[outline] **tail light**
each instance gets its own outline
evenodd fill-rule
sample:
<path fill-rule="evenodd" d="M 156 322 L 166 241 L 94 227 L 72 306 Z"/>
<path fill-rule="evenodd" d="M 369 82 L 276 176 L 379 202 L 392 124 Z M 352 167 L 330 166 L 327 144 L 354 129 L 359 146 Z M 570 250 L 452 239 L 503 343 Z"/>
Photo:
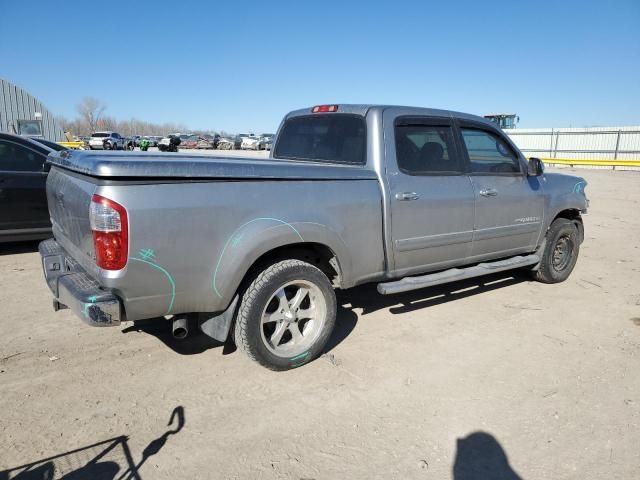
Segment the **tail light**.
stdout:
<path fill-rule="evenodd" d="M 120 270 L 126 266 L 128 257 L 128 221 L 126 209 L 118 203 L 94 193 L 91 200 L 89 217 L 94 243 L 97 267 L 108 270 Z"/>

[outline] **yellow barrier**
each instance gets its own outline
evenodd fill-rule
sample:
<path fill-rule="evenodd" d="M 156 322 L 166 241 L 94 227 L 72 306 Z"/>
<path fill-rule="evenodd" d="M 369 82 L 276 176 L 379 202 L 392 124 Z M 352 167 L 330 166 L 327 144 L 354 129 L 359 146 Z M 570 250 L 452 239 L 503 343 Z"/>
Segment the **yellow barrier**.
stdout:
<path fill-rule="evenodd" d="M 74 149 L 83 149 L 86 147 L 85 146 L 84 142 L 78 141 L 76 142 L 62 141 L 57 143 L 67 148 Z"/>
<path fill-rule="evenodd" d="M 640 167 L 640 160 L 613 160 L 579 159 L 570 159 L 548 158 L 540 158 L 544 163 L 553 164 L 558 164 L 575 166 L 600 166 L 623 167 Z"/>

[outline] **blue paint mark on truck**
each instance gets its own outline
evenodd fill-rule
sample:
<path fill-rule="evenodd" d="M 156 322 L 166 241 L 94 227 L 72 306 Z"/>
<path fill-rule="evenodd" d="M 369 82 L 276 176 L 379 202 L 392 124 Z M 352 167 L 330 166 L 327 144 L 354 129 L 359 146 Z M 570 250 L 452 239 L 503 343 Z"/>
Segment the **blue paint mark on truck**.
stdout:
<path fill-rule="evenodd" d="M 239 233 L 241 229 L 253 223 L 260 221 L 269 221 L 278 223 L 289 227 L 299 238 L 303 242 L 305 241 L 299 232 L 292 224 L 278 218 L 266 217 L 260 217 L 244 223 L 233 232 L 226 242 L 218 258 L 216 266 L 213 274 L 212 283 L 212 288 L 218 297 L 222 298 L 222 295 L 217 287 L 217 275 L 224 255 L 230 243 L 235 247 L 240 243 L 244 235 Z"/>
<path fill-rule="evenodd" d="M 175 282 L 173 278 L 169 272 L 164 268 L 155 262 L 147 259 L 150 258 L 155 257 L 155 253 L 151 249 L 140 250 L 139 255 L 143 256 L 142 252 L 146 252 L 145 258 L 130 257 L 130 260 L 143 263 L 148 265 L 160 271 L 164 274 L 168 281 L 170 285 L 171 289 L 171 299 L 165 315 L 169 314 L 173 307 L 175 301 L 176 291 L 176 287 Z"/>

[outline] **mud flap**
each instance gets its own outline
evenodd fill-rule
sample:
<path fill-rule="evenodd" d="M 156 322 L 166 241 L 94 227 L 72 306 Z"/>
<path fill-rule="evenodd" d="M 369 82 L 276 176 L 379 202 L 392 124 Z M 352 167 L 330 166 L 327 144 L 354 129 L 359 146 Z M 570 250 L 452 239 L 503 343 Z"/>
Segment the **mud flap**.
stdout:
<path fill-rule="evenodd" d="M 227 309 L 223 312 L 215 316 L 205 313 L 199 313 L 199 324 L 201 331 L 210 337 L 221 342 L 225 342 L 229 334 L 230 328 L 235 315 L 237 304 L 240 296 L 236 295 Z"/>

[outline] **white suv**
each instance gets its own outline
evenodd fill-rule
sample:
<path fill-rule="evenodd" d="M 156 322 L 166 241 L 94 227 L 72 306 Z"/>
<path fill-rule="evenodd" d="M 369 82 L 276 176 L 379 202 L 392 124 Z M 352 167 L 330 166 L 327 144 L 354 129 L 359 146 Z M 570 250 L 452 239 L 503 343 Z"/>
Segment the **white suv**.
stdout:
<path fill-rule="evenodd" d="M 116 150 L 125 148 L 125 140 L 118 133 L 109 131 L 105 131 L 101 132 L 94 132 L 91 136 L 89 141 L 89 145 L 90 149 L 105 149 Z"/>

